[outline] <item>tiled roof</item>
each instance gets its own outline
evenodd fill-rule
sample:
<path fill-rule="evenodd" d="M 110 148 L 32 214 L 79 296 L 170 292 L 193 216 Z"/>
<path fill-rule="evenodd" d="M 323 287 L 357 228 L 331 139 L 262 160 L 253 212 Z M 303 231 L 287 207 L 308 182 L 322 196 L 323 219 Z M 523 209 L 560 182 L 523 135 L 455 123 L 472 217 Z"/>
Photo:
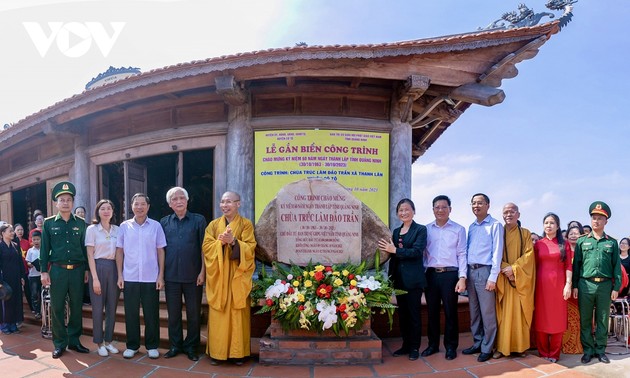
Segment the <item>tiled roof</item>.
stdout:
<path fill-rule="evenodd" d="M 530 27 L 488 30 L 430 38 L 375 44 L 326 45 L 298 46 L 268 49 L 222 56 L 172 65 L 144 72 L 138 75 L 114 82 L 71 96 L 20 120 L 7 130 L 0 132 L 0 141 L 10 138 L 48 119 L 85 104 L 131 89 L 178 78 L 255 66 L 278 62 L 325 59 L 374 59 L 387 56 L 418 55 L 444 52 L 469 50 L 530 39 L 542 35 L 554 34 L 559 31 L 558 20 Z"/>

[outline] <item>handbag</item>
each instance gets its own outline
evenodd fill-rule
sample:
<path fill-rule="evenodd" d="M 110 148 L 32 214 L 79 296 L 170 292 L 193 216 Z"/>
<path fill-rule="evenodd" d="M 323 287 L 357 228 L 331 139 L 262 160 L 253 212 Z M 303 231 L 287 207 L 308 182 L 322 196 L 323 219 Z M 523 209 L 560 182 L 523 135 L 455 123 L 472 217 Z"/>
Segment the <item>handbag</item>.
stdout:
<path fill-rule="evenodd" d="M 4 281 L 0 281 L 0 299 L 1 301 L 5 301 L 10 299 L 13 293 L 13 291 L 11 287 Z"/>

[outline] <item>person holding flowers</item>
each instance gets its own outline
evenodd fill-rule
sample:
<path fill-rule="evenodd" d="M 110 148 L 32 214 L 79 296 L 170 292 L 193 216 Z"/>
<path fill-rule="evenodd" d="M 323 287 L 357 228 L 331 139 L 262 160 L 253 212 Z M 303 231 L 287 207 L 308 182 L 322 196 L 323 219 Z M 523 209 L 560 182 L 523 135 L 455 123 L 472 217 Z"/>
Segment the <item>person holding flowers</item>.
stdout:
<path fill-rule="evenodd" d="M 406 294 L 396 296 L 399 309 L 399 320 L 403 343 L 402 347 L 392 354 L 396 357 L 408 354 L 410 360 L 418 360 L 419 354 L 421 331 L 421 322 L 420 309 L 422 293 L 427 284 L 423 262 L 423 253 L 427 244 L 427 230 L 425 226 L 416 223 L 413 219 L 415 212 L 415 205 L 410 199 L 406 198 L 399 201 L 396 208 L 397 215 L 403 224 L 394 230 L 392 240 L 379 239 L 379 248 L 390 253 L 389 272 L 394 284 L 394 288 L 405 290 Z"/>

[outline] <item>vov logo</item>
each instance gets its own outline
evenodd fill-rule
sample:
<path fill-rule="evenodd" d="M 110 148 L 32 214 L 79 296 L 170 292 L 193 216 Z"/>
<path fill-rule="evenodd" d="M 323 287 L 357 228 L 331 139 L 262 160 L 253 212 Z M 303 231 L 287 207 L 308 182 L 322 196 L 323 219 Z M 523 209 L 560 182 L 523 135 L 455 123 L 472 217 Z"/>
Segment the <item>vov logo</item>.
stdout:
<path fill-rule="evenodd" d="M 106 27 L 100 22 L 47 22 L 47 28 L 43 27 L 39 22 L 22 22 L 25 28 L 40 55 L 44 58 L 55 41 L 60 53 L 71 58 L 81 57 L 90 51 L 94 42 L 104 57 L 107 57 L 123 29 L 126 24 L 125 22 L 109 22 L 111 32 L 109 34 Z"/>

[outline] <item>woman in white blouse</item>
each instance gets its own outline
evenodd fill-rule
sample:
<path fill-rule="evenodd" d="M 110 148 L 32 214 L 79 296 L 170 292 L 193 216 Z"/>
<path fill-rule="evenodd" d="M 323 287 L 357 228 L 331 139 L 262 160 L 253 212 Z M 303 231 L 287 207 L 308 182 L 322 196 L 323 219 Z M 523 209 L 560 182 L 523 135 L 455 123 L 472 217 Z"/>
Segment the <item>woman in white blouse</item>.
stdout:
<path fill-rule="evenodd" d="M 90 295 L 92 307 L 93 331 L 93 341 L 98 347 L 97 351 L 99 355 L 104 357 L 111 353 L 115 354 L 119 352 L 117 348 L 111 344 L 113 336 L 117 306 L 120 292 L 117 286 L 117 271 L 115 257 L 118 226 L 111 224 L 114 220 L 114 206 L 111 200 L 103 199 L 96 204 L 95 215 L 96 220 L 87 228 L 85 242 L 90 272 L 89 279 Z M 103 328 L 103 309 L 105 309 L 105 325 Z"/>

